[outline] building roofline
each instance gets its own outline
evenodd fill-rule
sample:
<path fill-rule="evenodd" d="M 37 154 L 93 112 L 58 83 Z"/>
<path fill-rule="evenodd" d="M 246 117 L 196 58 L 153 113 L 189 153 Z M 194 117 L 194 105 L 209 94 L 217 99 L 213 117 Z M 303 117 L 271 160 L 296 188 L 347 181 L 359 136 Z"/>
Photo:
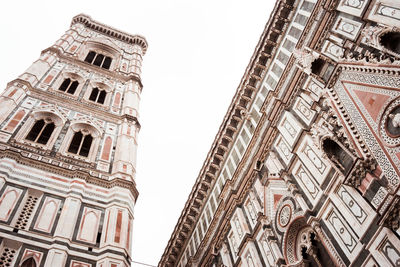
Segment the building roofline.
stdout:
<path fill-rule="evenodd" d="M 241 125 L 244 120 L 253 100 L 255 99 L 257 89 L 261 84 L 266 72 L 266 68 L 270 63 L 271 59 L 276 52 L 277 41 L 282 34 L 287 22 L 287 12 L 291 11 L 296 0 L 278 0 L 275 5 L 243 76 L 226 114 L 201 169 L 172 234 L 158 265 L 159 266 L 170 266 L 167 264 L 174 264 L 179 259 L 186 242 L 190 238 L 205 204 L 208 196 L 223 164 L 227 158 L 237 132 L 241 129 Z"/>
<path fill-rule="evenodd" d="M 148 43 L 144 37 L 140 35 L 134 35 L 127 33 L 106 25 L 95 20 L 94 20 L 89 16 L 85 14 L 79 14 L 72 18 L 71 25 L 72 26 L 77 23 L 81 23 L 87 27 L 91 29 L 102 33 L 111 37 L 119 40 L 129 44 L 136 44 L 141 46 L 143 50 L 143 56 L 146 52 L 148 47 Z"/>

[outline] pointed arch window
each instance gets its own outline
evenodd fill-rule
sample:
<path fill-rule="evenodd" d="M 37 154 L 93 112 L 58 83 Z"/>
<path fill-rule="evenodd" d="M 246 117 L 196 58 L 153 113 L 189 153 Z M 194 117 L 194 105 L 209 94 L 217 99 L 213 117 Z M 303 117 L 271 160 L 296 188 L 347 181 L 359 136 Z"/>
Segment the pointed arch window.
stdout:
<path fill-rule="evenodd" d="M 112 59 L 112 58 L 99 53 L 97 53 L 94 51 L 90 51 L 87 55 L 85 59 L 85 61 L 89 63 L 90 64 L 94 65 L 107 69 L 109 69 L 111 65 Z"/>
<path fill-rule="evenodd" d="M 26 140 L 46 145 L 52 134 L 55 128 L 55 124 L 49 119 L 41 119 L 36 121 L 26 137 Z"/>
<path fill-rule="evenodd" d="M 102 90 L 96 87 L 94 88 L 93 88 L 91 93 L 89 97 L 89 100 L 100 104 L 104 104 L 106 96 L 106 94 L 107 94 L 105 90 Z"/>
<path fill-rule="evenodd" d="M 37 265 L 35 261 L 31 256 L 30 258 L 26 259 L 21 265 L 21 267 L 36 267 Z"/>
<path fill-rule="evenodd" d="M 79 84 L 79 82 L 77 81 L 73 81 L 69 78 L 65 79 L 59 88 L 60 91 L 68 93 L 73 95 L 75 92 Z"/>
<path fill-rule="evenodd" d="M 76 154 L 84 157 L 88 157 L 93 140 L 93 139 L 92 135 L 86 131 L 82 130 L 84 131 L 79 131 L 75 133 L 69 146 L 68 151 L 70 153 Z"/>

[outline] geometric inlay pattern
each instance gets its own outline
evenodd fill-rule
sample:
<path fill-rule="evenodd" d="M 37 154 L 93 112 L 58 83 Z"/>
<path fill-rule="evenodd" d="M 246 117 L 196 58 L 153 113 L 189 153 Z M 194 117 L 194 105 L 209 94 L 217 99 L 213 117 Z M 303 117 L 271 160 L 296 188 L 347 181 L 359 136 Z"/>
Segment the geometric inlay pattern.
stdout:
<path fill-rule="evenodd" d="M 381 118 L 385 110 L 384 106 L 378 111 L 368 111 L 365 105 L 365 99 L 361 100 L 358 96 L 361 96 L 360 91 L 369 92 L 373 91 L 375 93 L 388 96 L 386 104 L 396 98 L 400 95 L 399 87 L 400 89 L 400 77 L 392 75 L 387 75 L 380 73 L 366 73 L 350 70 L 344 70 L 340 75 L 334 87 L 335 91 L 339 97 L 341 102 L 353 121 L 353 125 L 357 128 L 358 132 L 363 138 L 363 140 L 384 172 L 389 183 L 388 189 L 393 192 L 399 184 L 398 168 L 395 166 L 400 166 L 400 158 L 395 154 L 400 153 L 400 148 L 392 148 L 383 144 L 378 125 L 371 115 L 375 113 L 377 118 Z"/>

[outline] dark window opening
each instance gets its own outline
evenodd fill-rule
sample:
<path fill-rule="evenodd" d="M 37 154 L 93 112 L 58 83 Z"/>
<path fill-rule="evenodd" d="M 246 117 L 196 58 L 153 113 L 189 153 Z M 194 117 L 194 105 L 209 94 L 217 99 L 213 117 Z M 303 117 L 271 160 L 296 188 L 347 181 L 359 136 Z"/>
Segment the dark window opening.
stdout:
<path fill-rule="evenodd" d="M 35 260 L 31 257 L 27 259 L 21 264 L 21 267 L 35 267 L 37 266 Z"/>
<path fill-rule="evenodd" d="M 97 102 L 98 103 L 104 104 L 105 99 L 106 95 L 106 91 L 102 90 L 101 89 Z"/>
<path fill-rule="evenodd" d="M 384 34 L 383 34 L 380 39 L 380 43 L 386 48 L 390 50 L 395 53 L 400 54 L 400 32 L 389 32 Z"/>
<path fill-rule="evenodd" d="M 60 91 L 69 93 L 70 94 L 74 94 L 79 84 L 79 82 L 78 81 L 74 81 L 72 82 L 70 78 L 66 78 L 68 79 L 65 79 L 59 88 Z"/>
<path fill-rule="evenodd" d="M 94 51 L 90 51 L 85 59 L 85 61 L 91 64 L 96 54 Z"/>
<path fill-rule="evenodd" d="M 69 147 L 68 152 L 72 153 L 77 154 L 83 137 L 83 134 L 80 132 L 76 132 L 73 137 Z"/>
<path fill-rule="evenodd" d="M 69 147 L 68 152 L 75 154 L 79 154 L 81 156 L 86 157 L 89 155 L 90 149 L 93 139 L 93 137 L 89 134 L 87 135 L 83 135 L 80 131 L 75 133 L 73 137 Z"/>
<path fill-rule="evenodd" d="M 40 120 L 36 121 L 35 123 L 26 137 L 27 140 L 35 142 L 42 144 L 47 144 L 48 140 L 50 139 L 51 135 L 54 130 L 55 126 L 53 122 L 46 123 L 43 118 Z"/>
<path fill-rule="evenodd" d="M 325 63 L 323 59 L 319 58 L 317 59 L 312 62 L 311 69 L 312 73 L 317 74 L 315 75 L 320 75 Z"/>
<path fill-rule="evenodd" d="M 31 141 L 35 141 L 38 136 L 40 133 L 45 124 L 44 120 L 42 119 L 40 120 L 35 122 L 35 123 L 28 134 L 26 138 L 27 140 Z"/>
<path fill-rule="evenodd" d="M 59 90 L 65 92 L 70 84 L 71 82 L 72 81 L 68 78 L 66 79 L 65 79 L 59 88 Z"/>
<path fill-rule="evenodd" d="M 308 247 L 302 247 L 301 251 L 302 257 L 305 261 L 306 260 L 308 259 L 307 248 Z"/>
<path fill-rule="evenodd" d="M 347 175 L 353 165 L 353 159 L 339 144 L 332 140 L 328 138 L 323 141 L 323 148 L 328 157 L 340 170 L 344 175 Z"/>
<path fill-rule="evenodd" d="M 93 89 L 90 95 L 89 100 L 94 101 L 96 101 L 97 97 L 99 93 L 99 89 L 97 88 L 93 88 Z"/>
<path fill-rule="evenodd" d="M 104 55 L 100 54 L 99 53 L 96 57 L 96 58 L 93 63 L 93 65 L 100 66 L 101 66 L 104 58 Z"/>
<path fill-rule="evenodd" d="M 93 139 L 91 135 L 86 135 L 84 138 L 79 154 L 80 155 L 86 157 L 90 154 L 89 153 L 91 145 Z"/>
<path fill-rule="evenodd" d="M 37 140 L 37 142 L 42 144 L 46 144 L 50 138 L 53 131 L 55 127 L 54 123 L 50 123 L 45 126 L 45 127 Z"/>
<path fill-rule="evenodd" d="M 111 63 L 112 59 L 110 57 L 106 57 L 102 66 L 103 68 L 108 69 L 110 68 Z"/>
<path fill-rule="evenodd" d="M 91 64 L 101 67 L 105 69 L 109 69 L 111 65 L 112 59 L 111 57 L 105 56 L 102 54 L 97 54 L 96 52 L 92 51 L 90 51 L 87 56 L 86 55 L 85 61 Z"/>
<path fill-rule="evenodd" d="M 79 84 L 77 81 L 74 81 L 71 85 L 67 91 L 67 93 L 72 94 L 74 94 Z"/>
<path fill-rule="evenodd" d="M 104 104 L 106 96 L 106 94 L 107 94 L 105 90 L 100 90 L 96 87 L 95 89 L 94 87 L 89 97 L 89 100 L 97 103 Z"/>

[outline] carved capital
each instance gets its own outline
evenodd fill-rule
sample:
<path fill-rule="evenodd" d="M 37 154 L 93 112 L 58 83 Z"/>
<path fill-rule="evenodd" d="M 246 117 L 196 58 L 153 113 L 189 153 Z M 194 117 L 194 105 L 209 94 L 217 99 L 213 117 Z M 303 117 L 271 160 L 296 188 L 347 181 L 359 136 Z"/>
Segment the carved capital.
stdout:
<path fill-rule="evenodd" d="M 300 49 L 295 49 L 293 53 L 293 54 L 296 59 L 296 63 L 300 65 L 303 69 L 304 72 L 308 74 L 311 74 L 311 70 L 312 62 L 319 57 L 319 55 L 311 51 L 307 50 L 304 48 Z"/>
<path fill-rule="evenodd" d="M 364 178 L 366 177 L 367 173 L 371 173 L 376 169 L 377 165 L 376 161 L 375 159 L 367 158 L 367 159 L 359 161 L 354 167 L 351 173 L 344 182 L 344 183 L 353 187 L 356 188 L 360 186 Z"/>
<path fill-rule="evenodd" d="M 385 219 L 383 225 L 391 229 L 396 232 L 400 227 L 400 208 L 399 201 L 400 203 L 400 198 L 398 197 L 392 204 L 389 210 L 388 210 L 386 219 Z"/>

